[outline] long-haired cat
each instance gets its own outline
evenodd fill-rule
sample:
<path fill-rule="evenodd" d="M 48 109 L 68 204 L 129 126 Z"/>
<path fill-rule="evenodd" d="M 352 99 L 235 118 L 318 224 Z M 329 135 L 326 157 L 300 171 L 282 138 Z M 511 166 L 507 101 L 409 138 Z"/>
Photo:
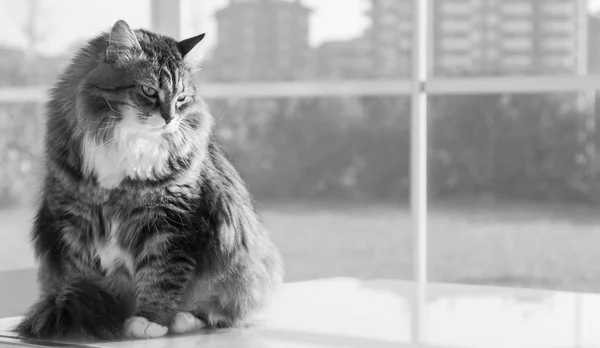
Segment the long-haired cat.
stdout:
<path fill-rule="evenodd" d="M 215 143 L 211 134 L 213 120 L 199 94 L 202 88 L 193 77 L 202 35 L 178 42 L 171 38 L 143 30 L 133 30 L 123 21 L 117 21 L 110 32 L 93 39 L 79 51 L 52 91 L 48 105 L 45 144 L 45 175 L 42 194 L 32 232 L 32 241 L 39 264 L 39 282 L 42 295 L 15 330 L 24 337 L 53 338 L 73 335 L 109 339 L 123 337 L 160 337 L 168 332 L 183 333 L 205 326 L 226 327 L 242 325 L 265 304 L 282 280 L 282 262 L 259 218 L 250 195 L 240 177 Z"/>

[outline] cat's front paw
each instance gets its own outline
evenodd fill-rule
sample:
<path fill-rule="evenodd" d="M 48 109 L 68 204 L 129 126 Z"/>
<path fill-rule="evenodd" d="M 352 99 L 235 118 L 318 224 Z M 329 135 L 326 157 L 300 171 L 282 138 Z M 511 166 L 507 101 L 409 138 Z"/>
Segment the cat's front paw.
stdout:
<path fill-rule="evenodd" d="M 173 333 L 180 334 L 198 330 L 206 325 L 198 318 L 192 314 L 188 312 L 178 312 L 175 317 L 170 327 L 170 331 Z"/>
<path fill-rule="evenodd" d="M 168 328 L 164 326 L 151 322 L 147 319 L 143 317 L 135 316 L 126 320 L 124 326 L 125 332 L 125 336 L 131 338 L 155 338 L 164 336 L 168 332 Z"/>

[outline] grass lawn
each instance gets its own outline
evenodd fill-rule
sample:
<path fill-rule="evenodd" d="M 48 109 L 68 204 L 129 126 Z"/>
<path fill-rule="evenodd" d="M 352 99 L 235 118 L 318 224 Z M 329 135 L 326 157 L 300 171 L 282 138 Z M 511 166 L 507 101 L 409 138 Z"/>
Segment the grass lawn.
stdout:
<path fill-rule="evenodd" d="M 432 205 L 429 221 L 429 265 L 430 279 L 434 281 L 457 282 L 600 292 L 600 217 L 594 208 L 559 205 L 461 203 Z M 286 205 L 265 204 L 261 210 L 265 220 L 284 256 L 288 281 L 337 276 L 347 276 L 367 279 L 376 278 L 395 278 L 410 279 L 412 267 L 412 243 L 409 211 L 406 207 L 383 205 L 355 206 L 337 206 L 320 204 Z M 31 214 L 29 209 L 0 210 L 0 270 L 31 267 L 34 261 L 27 240 L 27 231 Z"/>

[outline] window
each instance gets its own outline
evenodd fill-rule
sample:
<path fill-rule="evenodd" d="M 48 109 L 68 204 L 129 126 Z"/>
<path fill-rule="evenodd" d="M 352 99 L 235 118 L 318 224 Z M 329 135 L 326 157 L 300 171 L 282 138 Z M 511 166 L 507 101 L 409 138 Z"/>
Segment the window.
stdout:
<path fill-rule="evenodd" d="M 555 2 L 553 3 L 547 3 L 542 6 L 542 12 L 547 14 L 563 16 L 568 15 L 576 14 L 577 6 L 576 2 L 570 3 Z"/>
<path fill-rule="evenodd" d="M 505 32 L 514 33 L 518 33 L 522 35 L 527 35 L 527 33 L 531 31 L 533 27 L 533 22 L 530 20 L 507 20 L 507 21 L 503 23 L 503 29 Z"/>
<path fill-rule="evenodd" d="M 430 281 L 571 290 L 598 291 L 600 284 L 594 279 L 596 252 L 586 245 L 596 243 L 598 191 L 595 182 L 598 177 L 597 134 L 598 103 L 596 93 L 600 86 L 597 70 L 587 70 L 598 58 L 589 61 L 589 51 L 594 50 L 596 31 L 586 32 L 573 30 L 596 18 L 587 11 L 587 2 L 549 2 L 553 16 L 538 15 L 537 19 L 500 19 L 499 25 L 503 28 L 502 40 L 487 42 L 488 47 L 500 50 L 497 59 L 483 59 L 480 65 L 472 65 L 462 72 L 436 71 L 429 81 L 428 153 L 429 175 L 427 190 L 429 195 L 427 269 Z M 517 4 L 512 2 L 503 6 L 516 13 Z M 434 59 L 445 60 L 438 53 Z M 448 77 L 454 74 L 466 77 Z M 523 1 L 518 7 L 526 8 Z"/>
<path fill-rule="evenodd" d="M 504 63 L 508 66 L 513 67 L 523 67 L 528 65 L 531 64 L 531 58 L 525 55 L 514 55 L 510 56 L 510 55 L 503 58 Z"/>
<path fill-rule="evenodd" d="M 207 39 L 208 57 L 199 76 L 203 94 L 215 117 L 217 135 L 259 202 L 259 209 L 286 261 L 288 282 L 329 277 L 386 278 L 574 290 L 596 290 L 595 269 L 598 240 L 595 234 L 598 171 L 596 129 L 598 77 L 590 39 L 599 36 L 574 30 L 588 15 L 585 1 L 578 1 L 577 16 L 565 10 L 565 17 L 552 16 L 537 23 L 521 18 L 504 18 L 495 6 L 479 6 L 473 1 L 451 2 L 457 6 L 474 6 L 467 20 L 431 10 L 430 22 L 413 31 L 414 22 L 399 25 L 380 13 L 403 13 L 416 20 L 412 7 L 425 1 L 380 1 L 379 13 L 358 0 L 309 0 L 294 2 L 272 0 L 269 6 L 287 6 L 289 22 L 308 23 L 286 28 L 294 43 L 281 44 L 275 35 L 284 23 L 276 21 L 267 34 L 255 29 L 274 13 L 254 10 L 250 23 L 244 19 L 252 2 L 180 2 L 182 19 L 155 17 L 186 37 L 202 30 L 210 34 L 227 15 L 233 28 L 241 17 L 246 27 L 228 32 L 227 40 Z M 34 268 L 26 233 L 33 210 L 29 203 L 39 179 L 41 124 L 44 92 L 81 42 L 112 23 L 115 4 L 106 1 L 95 5 L 94 20 L 65 30 L 71 33 L 53 58 L 42 62 L 37 70 L 32 63 L 0 70 L 0 133 L 1 190 L 0 235 L 10 235 L 0 247 L 0 272 Z M 44 42 L 22 37 L 22 47 L 12 51 L 7 33 L 0 31 L 1 47 L 0 63 L 22 63 L 44 50 Z M 544 45 L 522 44 L 544 42 L 545 38 L 529 36 L 570 31 L 564 55 L 546 53 Z M 135 27 L 150 27 L 150 2 L 140 1 L 124 12 Z M 86 14 L 88 9 L 74 3 L 40 2 Z M 442 42 L 463 43 L 459 49 L 424 50 Z M 24 303 L 0 309 L 0 315 L 22 314 Z M 523 52 L 504 54 L 504 42 L 514 42 L 512 49 Z M 278 65 L 280 58 L 277 52 L 292 64 Z M 2 9 L 18 5 L 2 1 Z M 435 31 L 423 36 L 430 23 Z M 435 7 L 447 0 L 430 0 Z M 251 56 L 260 51 L 260 59 Z"/>
<path fill-rule="evenodd" d="M 431 209 L 429 216 L 429 271 L 432 280 L 439 281 L 570 290 L 598 291 L 598 284 L 589 277 L 596 253 L 586 245 L 595 239 L 594 205 L 580 203 L 595 195 L 596 190 L 590 191 L 595 171 L 595 115 L 577 109 L 579 96 L 575 93 L 531 94 L 506 93 L 502 94 L 435 96 L 431 99 L 430 146 L 429 152 Z"/>
<path fill-rule="evenodd" d="M 542 41 L 542 43 L 543 47 L 554 50 L 574 51 L 575 48 L 576 50 L 576 44 L 566 39 L 556 38 L 546 38 L 548 39 Z"/>
<path fill-rule="evenodd" d="M 569 32 L 573 32 L 577 26 L 573 23 L 568 22 L 566 21 L 550 20 L 546 22 L 542 25 L 542 26 L 545 31 L 557 34 Z"/>
<path fill-rule="evenodd" d="M 512 49 L 523 50 L 528 50 L 532 48 L 532 42 L 527 38 L 519 38 L 517 39 L 512 39 L 504 40 L 502 47 L 510 50 Z"/>
<path fill-rule="evenodd" d="M 556 54 L 552 55 L 549 55 L 543 58 L 543 63 L 554 67 L 558 69 L 563 68 L 563 69 L 567 69 L 572 66 L 574 65 L 575 61 L 574 57 L 567 55 Z"/>
<path fill-rule="evenodd" d="M 532 13 L 533 11 L 532 4 L 530 3 L 525 2 L 521 3 L 507 3 L 502 6 L 502 10 L 505 14 L 521 16 L 524 15 L 528 15 Z"/>
<path fill-rule="evenodd" d="M 252 11 L 253 2 L 202 2 L 181 0 L 180 18 L 155 16 L 155 20 L 186 37 L 206 32 L 207 56 L 199 75 L 202 93 L 215 118 L 217 136 L 259 203 L 259 209 L 286 261 L 288 282 L 328 277 L 387 278 L 411 279 L 412 246 L 409 224 L 409 209 L 401 205 L 409 195 L 410 83 L 401 77 L 410 75 L 411 54 L 400 47 L 411 47 L 410 23 L 401 25 L 406 29 L 399 41 L 382 41 L 374 47 L 372 37 L 399 37 L 397 23 L 384 22 L 381 27 L 373 28 L 364 1 L 271 1 L 258 4 L 269 8 Z M 55 72 L 30 83 L 23 90 L 21 75 L 15 75 L 14 83 L 1 78 L 0 97 L 0 200 L 4 200 L 0 216 L 7 223 L 0 225 L 0 235 L 10 235 L 11 239 L 0 238 L 0 271 L 29 270 L 29 285 L 16 290 L 35 289 L 34 261 L 27 234 L 34 208 L 31 203 L 39 187 L 42 150 L 44 92 L 53 82 L 72 54 L 86 39 L 111 26 L 120 15 L 134 27 L 152 28 L 150 6 L 158 1 L 138 2 L 131 12 L 109 11 L 117 5 L 110 2 L 95 5 L 99 24 L 72 30 L 72 39 L 60 51 L 60 61 L 46 63 L 40 73 Z M 0 307 L 0 317 L 19 314 L 34 300 L 32 293 L 11 308 Z M 407 1 L 400 7 L 393 1 L 388 4 L 392 9 L 411 13 L 411 4 Z M 54 9 L 73 4 L 47 0 L 42 2 Z M 0 273 L 0 295 L 11 290 Z M 85 7 L 75 6 L 71 9 L 87 19 Z M 280 21 L 271 20 L 282 7 L 286 14 Z M 0 74 L 16 74 L 0 66 Z M 9 63 L 17 64 L 21 58 L 11 58 Z M 398 226 L 405 226 L 402 234 L 396 233 Z M 2 10 L 15 5 L 2 3 Z M 263 31 L 263 23 L 273 23 Z M 8 56 L 0 53 L 0 63 Z M 25 124 L 16 128 L 15 120 Z"/>
<path fill-rule="evenodd" d="M 444 57 L 441 61 L 442 66 L 450 68 L 455 68 L 459 67 L 462 68 L 466 68 L 470 65 L 472 61 L 469 57 L 461 55 L 449 55 Z"/>
<path fill-rule="evenodd" d="M 449 15 L 462 15 L 467 13 L 471 10 L 469 2 L 445 2 L 441 4 L 441 6 L 442 12 Z"/>
<path fill-rule="evenodd" d="M 120 18 L 126 18 L 132 27 L 148 27 L 151 21 L 149 0 L 136 0 L 124 2 L 112 0 L 91 2 L 43 0 L 39 1 L 0 1 L 0 78 L 0 218 L 3 222 L 0 230 L 0 296 L 11 301 L 0 301 L 0 317 L 22 314 L 24 309 L 33 302 L 37 291 L 35 283 L 35 263 L 28 233 L 34 212 L 31 204 L 37 199 L 37 190 L 40 186 L 43 127 L 43 102 L 46 97 L 46 89 L 55 79 L 77 49 L 88 39 L 107 29 Z M 68 20 L 59 20 L 69 13 Z"/>
<path fill-rule="evenodd" d="M 469 29 L 471 29 L 470 23 L 465 21 L 459 21 L 451 19 L 443 19 L 441 23 L 441 30 L 445 32 L 468 32 Z"/>
<path fill-rule="evenodd" d="M 493 61 L 498 58 L 499 52 L 500 51 L 496 48 L 492 48 L 488 47 L 485 51 L 486 58 L 490 60 L 491 61 Z"/>
<path fill-rule="evenodd" d="M 467 49 L 469 48 L 471 43 L 468 39 L 461 39 L 463 40 L 457 39 L 448 38 L 444 40 L 443 39 L 441 46 L 442 49 L 455 50 L 460 50 Z"/>

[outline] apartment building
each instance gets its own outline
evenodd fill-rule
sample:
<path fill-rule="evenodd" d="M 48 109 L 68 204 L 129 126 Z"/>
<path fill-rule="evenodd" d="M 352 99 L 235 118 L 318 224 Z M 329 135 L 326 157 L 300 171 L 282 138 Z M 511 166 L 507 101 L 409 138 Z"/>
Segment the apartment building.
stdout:
<path fill-rule="evenodd" d="M 370 40 L 368 39 L 369 35 L 367 31 L 363 36 L 353 39 L 341 41 L 333 41 L 325 42 L 315 49 L 314 53 L 313 68 L 313 74 L 316 79 L 358 79 L 371 77 L 371 59 L 369 59 Z"/>
<path fill-rule="evenodd" d="M 578 1 L 570 0 L 433 0 L 432 17 L 433 51 L 431 64 L 434 72 L 442 75 L 534 73 L 573 73 L 577 71 L 580 27 Z M 372 21 L 373 54 L 373 65 L 377 75 L 383 76 L 387 75 L 406 76 L 410 74 L 412 43 L 413 10 L 417 0 L 371 0 L 372 9 L 369 13 Z"/>
<path fill-rule="evenodd" d="M 397 78 L 410 76 L 411 66 L 411 59 L 413 40 L 413 15 L 415 0 L 370 0 L 371 4 L 371 8 L 367 14 L 371 20 L 371 28 L 368 36 L 370 44 L 369 55 L 371 57 L 372 65 L 371 69 L 374 76 L 381 78 Z"/>
<path fill-rule="evenodd" d="M 291 1 L 271 0 L 231 0 L 227 5 L 216 13 L 218 40 L 213 57 L 217 70 L 208 72 L 211 78 L 218 80 L 278 80 L 298 78 L 307 75 L 309 68 L 309 59 L 310 51 L 308 38 L 309 34 L 308 22 L 310 10 L 298 0 Z"/>

